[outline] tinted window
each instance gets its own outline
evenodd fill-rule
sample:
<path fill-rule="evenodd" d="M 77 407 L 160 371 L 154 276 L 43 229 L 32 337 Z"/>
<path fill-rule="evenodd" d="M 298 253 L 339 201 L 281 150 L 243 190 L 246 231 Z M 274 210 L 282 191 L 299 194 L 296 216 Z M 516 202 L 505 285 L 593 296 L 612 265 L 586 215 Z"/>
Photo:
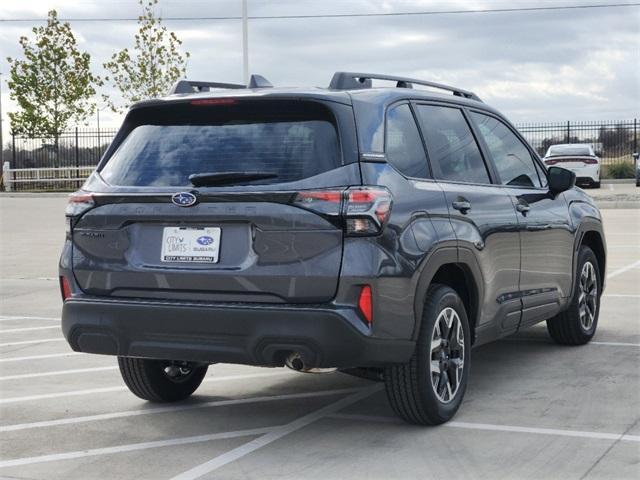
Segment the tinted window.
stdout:
<path fill-rule="evenodd" d="M 391 109 L 387 114 L 386 137 L 386 151 L 387 161 L 406 176 L 420 178 L 428 178 L 428 168 L 426 156 L 420 135 L 409 105 L 404 104 Z"/>
<path fill-rule="evenodd" d="M 505 124 L 493 117 L 472 111 L 471 115 L 478 127 L 482 136 L 488 147 L 503 185 L 537 187 L 541 186 L 532 157 L 528 149 L 520 140 Z"/>
<path fill-rule="evenodd" d="M 288 111 L 284 102 L 278 111 L 266 106 L 210 107 L 193 107 L 190 112 L 172 111 L 166 120 L 145 119 L 145 124 L 135 125 L 101 171 L 102 177 L 111 184 L 125 186 L 190 186 L 189 175 L 196 173 L 235 172 L 242 171 L 274 173 L 276 178 L 250 182 L 256 184 L 289 182 L 313 176 L 341 165 L 341 158 L 337 133 L 333 123 L 324 114 L 309 107 L 304 111 Z"/>
<path fill-rule="evenodd" d="M 417 108 L 422 123 L 430 161 L 434 171 L 434 175 L 439 179 L 472 183 L 486 184 L 490 183 L 489 176 L 484 161 L 470 129 L 461 111 L 455 108 L 435 106 L 421 105 Z"/>

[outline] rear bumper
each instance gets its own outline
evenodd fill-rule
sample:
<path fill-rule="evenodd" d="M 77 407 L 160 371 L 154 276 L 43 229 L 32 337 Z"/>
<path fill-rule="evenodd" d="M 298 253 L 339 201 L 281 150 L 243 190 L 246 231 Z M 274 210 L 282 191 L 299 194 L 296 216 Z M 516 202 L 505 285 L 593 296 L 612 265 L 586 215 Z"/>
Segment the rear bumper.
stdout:
<path fill-rule="evenodd" d="M 75 351 L 111 355 L 220 363 L 231 363 L 255 365 L 281 365 L 287 353 L 298 352 L 309 367 L 344 367 L 375 366 L 406 361 L 411 357 L 415 345 L 412 341 L 374 338 L 367 335 L 367 329 L 353 309 L 328 305 L 302 306 L 185 303 L 133 300 L 118 300 L 84 296 L 67 300 L 63 305 L 62 328 L 66 339 Z"/>

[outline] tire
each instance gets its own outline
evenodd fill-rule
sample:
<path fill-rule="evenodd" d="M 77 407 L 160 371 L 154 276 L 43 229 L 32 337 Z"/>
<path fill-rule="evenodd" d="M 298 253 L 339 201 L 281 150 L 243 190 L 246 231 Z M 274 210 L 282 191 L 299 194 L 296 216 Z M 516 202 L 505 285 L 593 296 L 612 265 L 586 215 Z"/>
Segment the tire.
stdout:
<path fill-rule="evenodd" d="M 118 357 L 118 362 L 122 378 L 131 392 L 142 399 L 154 402 L 174 402 L 186 399 L 199 387 L 208 369 L 208 365 L 197 365 L 183 362 L 123 357 Z M 165 372 L 168 368 L 172 375 L 176 372 L 174 377 Z"/>
<path fill-rule="evenodd" d="M 551 319 L 547 320 L 547 329 L 553 340 L 560 344 L 569 345 L 582 345 L 588 343 L 593 337 L 596 331 L 600 309 L 601 286 L 602 282 L 597 259 L 593 251 L 589 247 L 582 245 L 579 252 L 575 281 L 576 288 L 570 304 L 567 309 Z"/>
<path fill-rule="evenodd" d="M 595 182 L 592 183 L 592 188 L 599 189 L 601 186 L 601 182 L 599 181 Z"/>
<path fill-rule="evenodd" d="M 422 322 L 414 354 L 407 363 L 387 366 L 384 373 L 386 391 L 389 402 L 396 414 L 409 423 L 423 425 L 438 425 L 450 420 L 456 413 L 462 401 L 466 388 L 470 365 L 471 340 L 467 315 L 462 300 L 451 287 L 435 284 L 428 288 Z M 462 349 L 458 348 L 456 337 L 447 338 L 448 346 L 442 340 L 439 347 L 432 348 L 432 340 L 438 338 L 437 321 L 440 325 L 440 339 L 445 336 L 442 330 L 450 318 L 452 330 L 458 335 L 462 334 Z M 449 391 L 440 387 L 447 384 L 457 383 L 457 387 L 453 388 Z M 434 365 L 440 373 L 432 372 L 432 360 L 435 356 Z M 444 380 L 443 371 L 452 376 Z M 459 375 L 459 381 L 455 382 L 452 375 Z M 442 397 L 436 392 L 436 388 L 442 391 Z M 458 321 L 452 316 L 450 312 L 455 312 Z M 449 351 L 449 358 L 443 358 Z M 458 369 L 461 364 L 461 373 Z"/>

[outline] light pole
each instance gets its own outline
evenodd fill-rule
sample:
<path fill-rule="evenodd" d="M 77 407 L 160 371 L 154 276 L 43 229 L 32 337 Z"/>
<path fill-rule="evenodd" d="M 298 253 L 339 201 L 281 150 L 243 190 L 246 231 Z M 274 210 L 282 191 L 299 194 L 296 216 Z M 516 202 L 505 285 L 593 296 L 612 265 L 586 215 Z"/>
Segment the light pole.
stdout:
<path fill-rule="evenodd" d="M 248 13 L 247 0 L 242 0 L 242 23 L 243 35 L 242 39 L 243 51 L 243 77 L 245 85 L 249 85 L 249 72 L 248 49 Z"/>

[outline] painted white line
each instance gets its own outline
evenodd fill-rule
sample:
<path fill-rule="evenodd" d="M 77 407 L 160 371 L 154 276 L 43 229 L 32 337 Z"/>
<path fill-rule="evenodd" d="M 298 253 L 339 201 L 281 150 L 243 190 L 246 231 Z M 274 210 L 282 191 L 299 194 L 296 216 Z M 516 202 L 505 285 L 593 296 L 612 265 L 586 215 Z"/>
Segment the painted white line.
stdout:
<path fill-rule="evenodd" d="M 584 438 L 604 440 L 616 440 L 640 442 L 640 436 L 634 435 L 596 432 L 530 427 L 488 424 L 451 421 L 441 425 L 442 428 L 455 428 L 486 431 L 491 431 L 545 435 Z M 402 425 L 404 424 L 399 419 L 392 417 L 362 415 L 340 414 L 335 414 L 328 416 L 331 418 L 342 419 L 363 422 L 371 422 L 392 423 Z"/>
<path fill-rule="evenodd" d="M 640 298 L 640 294 L 604 294 L 603 297 L 624 298 Z"/>
<path fill-rule="evenodd" d="M 93 372 L 112 370 L 119 368 L 116 366 L 106 366 L 104 367 L 99 367 L 78 369 L 62 370 L 36 373 L 15 375 L 0 377 L 0 381 L 25 379 L 32 378 L 55 376 L 70 374 Z"/>
<path fill-rule="evenodd" d="M 116 412 L 77 417 L 65 418 L 53 420 L 19 424 L 0 426 L 0 432 L 16 431 L 37 428 L 50 427 L 99 421 L 121 418 L 155 414 L 172 413 L 206 408 L 267 402 L 338 395 L 353 393 L 362 389 L 360 388 L 351 388 L 349 389 L 343 389 L 319 391 L 304 393 L 287 394 L 272 396 L 253 397 L 238 399 L 213 401 L 193 404 L 152 408 L 140 410 L 133 410 Z"/>
<path fill-rule="evenodd" d="M 618 269 L 612 272 L 607 275 L 607 279 L 609 279 L 619 275 L 633 269 L 638 268 L 640 267 L 640 260 L 624 267 Z"/>
<path fill-rule="evenodd" d="M 11 329 L 6 329 L 0 330 L 0 334 L 24 332 L 42 330 L 54 329 L 58 329 L 62 328 L 58 325 L 53 325 L 55 326 L 46 326 L 30 327 Z"/>
<path fill-rule="evenodd" d="M 287 424 L 274 428 L 267 433 L 245 444 L 235 448 L 208 461 L 172 478 L 172 480 L 193 480 L 214 471 L 251 453 L 328 415 L 332 414 L 377 392 L 382 389 L 382 385 L 377 385 L 369 387 L 313 412 L 303 416 Z"/>
<path fill-rule="evenodd" d="M 22 402 L 57 398 L 61 398 L 85 395 L 89 395 L 97 393 L 118 392 L 127 390 L 127 386 L 115 386 L 113 387 L 107 387 L 91 389 L 68 391 L 17 397 L 0 398 L 0 404 L 20 403 Z M 203 383 L 235 380 L 276 376 L 292 376 L 296 373 L 283 371 L 281 372 L 275 372 L 255 374 L 236 375 L 232 375 L 221 377 L 209 377 L 204 379 Z"/>
<path fill-rule="evenodd" d="M 523 337 L 515 338 L 506 337 L 497 341 L 514 342 L 521 342 L 542 343 L 550 345 L 556 345 L 553 341 L 549 340 L 545 340 L 541 338 L 531 338 Z M 608 346 L 627 347 L 640 348 L 640 343 L 611 342 L 601 341 L 591 341 L 583 346 L 591 345 Z"/>
<path fill-rule="evenodd" d="M 640 245 L 634 244 L 617 244 L 609 245 L 608 243 L 607 248 L 607 249 L 614 248 L 640 248 Z"/>
<path fill-rule="evenodd" d="M 14 357 L 4 358 L 0 359 L 0 362 L 11 362 L 26 361 L 43 359 L 74 356 L 77 355 L 87 355 L 82 352 L 73 352 L 68 352 L 52 354 L 34 355 L 30 356 Z"/>
<path fill-rule="evenodd" d="M 10 460 L 0 461 L 0 468 L 20 466 L 48 462 L 89 457 L 135 451 L 172 446 L 206 442 L 210 441 L 248 436 L 262 435 L 271 431 L 273 427 L 260 428 L 218 433 L 156 441 L 122 445 L 110 447 L 76 451 L 38 456 L 21 458 Z"/>
<path fill-rule="evenodd" d="M 589 343 L 591 344 L 607 346 L 633 347 L 640 348 L 640 344 L 636 343 L 616 342 L 593 341 Z"/>
<path fill-rule="evenodd" d="M 39 320 L 56 321 L 60 321 L 60 317 L 50 317 L 28 316 L 14 316 L 0 315 L 0 321 L 23 320 Z"/>
<path fill-rule="evenodd" d="M 35 340 L 21 341 L 17 341 L 5 343 L 0 344 L 0 348 L 1 347 L 13 346 L 18 345 L 35 344 L 47 342 L 50 342 L 65 341 L 65 339 L 61 337 L 56 337 L 58 338 L 50 338 Z"/>

